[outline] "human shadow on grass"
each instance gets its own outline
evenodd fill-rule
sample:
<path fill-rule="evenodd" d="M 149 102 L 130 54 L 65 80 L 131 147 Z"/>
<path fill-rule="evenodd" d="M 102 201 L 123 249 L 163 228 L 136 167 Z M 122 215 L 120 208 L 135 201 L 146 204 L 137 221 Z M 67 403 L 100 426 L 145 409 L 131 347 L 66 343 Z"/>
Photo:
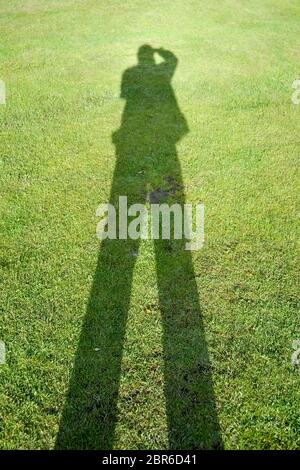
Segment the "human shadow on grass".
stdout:
<path fill-rule="evenodd" d="M 105 239 L 102 243 L 71 379 L 67 398 L 56 443 L 56 449 L 112 449 L 118 413 L 117 407 L 120 381 L 122 353 L 131 292 L 133 272 L 140 240 L 113 240 Z M 211 375 L 211 369 L 204 331 L 195 276 L 190 252 L 185 250 L 183 240 L 155 240 L 155 249 L 159 300 L 163 329 L 164 385 L 166 404 L 169 449 L 199 449 L 222 448 Z M 169 51 L 144 45 L 138 50 L 138 64 L 123 73 L 120 96 L 126 101 L 120 128 L 113 135 L 113 142 L 116 148 L 116 163 L 109 202 L 117 208 L 119 195 L 127 196 L 129 205 L 136 203 L 144 203 L 147 198 L 152 202 L 176 202 L 183 205 L 185 201 L 180 165 L 175 144 L 188 132 L 187 123 L 178 106 L 171 82 L 177 63 L 177 58 Z M 160 56 L 162 61 L 156 64 L 155 55 Z"/>

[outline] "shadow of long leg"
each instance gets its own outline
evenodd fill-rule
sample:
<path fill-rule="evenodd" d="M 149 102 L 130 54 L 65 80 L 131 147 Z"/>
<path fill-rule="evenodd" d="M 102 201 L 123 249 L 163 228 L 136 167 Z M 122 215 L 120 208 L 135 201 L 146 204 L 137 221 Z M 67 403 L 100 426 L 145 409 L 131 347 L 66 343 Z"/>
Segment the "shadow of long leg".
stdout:
<path fill-rule="evenodd" d="M 190 251 L 185 251 L 182 242 L 178 241 L 169 242 L 165 241 L 156 241 L 156 258 L 160 305 L 162 317 L 164 335 L 163 340 L 165 368 L 164 372 L 169 441 L 169 448 L 174 449 L 222 449 L 222 443 L 216 410 L 212 380 L 211 369 L 202 320 L 198 293 Z"/>
<path fill-rule="evenodd" d="M 118 397 L 122 354 L 127 315 L 130 299 L 132 276 L 135 259 L 129 256 L 129 247 L 126 240 L 105 240 L 102 245 L 97 267 L 94 278 L 85 319 L 79 343 L 65 407 L 61 421 L 60 428 L 56 443 L 56 449 L 113 449 L 114 433 L 117 416 L 117 401 Z"/>

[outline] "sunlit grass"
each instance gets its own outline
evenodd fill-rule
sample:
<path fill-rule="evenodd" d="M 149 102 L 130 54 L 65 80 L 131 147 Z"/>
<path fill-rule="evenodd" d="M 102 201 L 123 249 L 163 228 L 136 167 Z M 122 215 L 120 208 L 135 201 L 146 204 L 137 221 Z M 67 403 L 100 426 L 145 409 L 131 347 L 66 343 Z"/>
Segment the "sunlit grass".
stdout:
<path fill-rule="evenodd" d="M 172 50 L 180 60 L 172 85 L 180 107 L 187 120 L 191 132 L 177 145 L 188 202 L 202 201 L 205 206 L 205 247 L 194 255 L 194 265 L 211 361 L 218 413 L 225 448 L 299 449 L 299 374 L 291 365 L 292 341 L 300 337 L 297 295 L 297 202 L 299 158 L 300 107 L 291 104 L 292 82 L 300 76 L 299 4 L 297 0 L 256 0 L 168 1 L 24 0 L 0 1 L 0 78 L 6 82 L 7 104 L 0 107 L 0 234 L 0 339 L 6 343 L 7 364 L 0 367 L 1 448 L 53 448 L 68 388 L 71 372 L 99 252 L 95 213 L 98 204 L 108 200 L 115 160 L 111 135 L 119 126 L 124 102 L 119 98 L 121 76 L 125 69 L 135 64 L 137 48 L 144 43 Z M 158 305 L 153 245 L 149 242 L 143 244 L 136 264 L 124 353 L 115 448 L 168 448 L 161 350 L 161 325 Z"/>

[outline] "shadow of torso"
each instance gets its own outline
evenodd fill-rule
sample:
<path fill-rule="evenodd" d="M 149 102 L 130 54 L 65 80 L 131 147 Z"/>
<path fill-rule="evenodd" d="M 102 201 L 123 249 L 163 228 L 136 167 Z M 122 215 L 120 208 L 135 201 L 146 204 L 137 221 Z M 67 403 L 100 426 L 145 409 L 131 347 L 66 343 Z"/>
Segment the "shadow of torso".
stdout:
<path fill-rule="evenodd" d="M 142 199 L 146 185 L 150 189 L 162 184 L 162 178 L 171 177 L 181 186 L 181 172 L 176 150 L 176 144 L 189 130 L 185 119 L 178 106 L 171 82 L 177 63 L 176 57 L 168 51 L 164 51 L 166 57 L 162 63 L 139 64 L 125 71 L 122 78 L 121 91 L 121 98 L 126 100 L 120 128 L 113 135 L 113 142 L 116 147 L 116 163 L 114 179 L 115 186 L 112 190 L 112 194 L 127 194 L 129 198 L 133 193 L 135 198 Z"/>

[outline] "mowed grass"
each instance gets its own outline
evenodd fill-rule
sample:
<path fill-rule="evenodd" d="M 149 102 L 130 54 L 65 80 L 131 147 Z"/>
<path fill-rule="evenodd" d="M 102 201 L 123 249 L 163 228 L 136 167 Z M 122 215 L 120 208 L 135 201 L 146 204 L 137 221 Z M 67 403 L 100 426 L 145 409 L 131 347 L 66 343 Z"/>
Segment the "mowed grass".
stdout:
<path fill-rule="evenodd" d="M 249 2 L 234 0 L 153 0 L 105 0 L 0 0 L 0 77 L 7 85 L 7 105 L 0 107 L 0 211 L 0 339 L 6 342 L 7 364 L 0 366 L 0 449 L 49 449 L 54 447 L 95 271 L 100 246 L 95 234 L 97 205 L 108 200 L 115 162 L 115 150 L 110 136 L 119 128 L 124 102 L 119 98 L 122 72 L 136 63 L 137 49 L 145 43 L 171 50 L 180 60 L 172 83 L 181 110 L 187 120 L 190 131 L 177 146 L 188 203 L 202 201 L 205 206 L 205 247 L 192 254 L 210 359 L 219 421 L 225 449 L 295 449 L 300 447 L 300 418 L 299 371 L 291 366 L 292 342 L 300 337 L 299 324 L 297 245 L 299 214 L 297 207 L 300 130 L 300 106 L 291 104 L 292 82 L 300 77 L 300 6 L 298 0 L 253 0 Z M 168 442 L 163 373 L 162 336 L 153 244 L 149 241 L 143 243 L 135 268 L 120 380 L 119 412 L 114 442 L 115 449 L 167 449 Z"/>

